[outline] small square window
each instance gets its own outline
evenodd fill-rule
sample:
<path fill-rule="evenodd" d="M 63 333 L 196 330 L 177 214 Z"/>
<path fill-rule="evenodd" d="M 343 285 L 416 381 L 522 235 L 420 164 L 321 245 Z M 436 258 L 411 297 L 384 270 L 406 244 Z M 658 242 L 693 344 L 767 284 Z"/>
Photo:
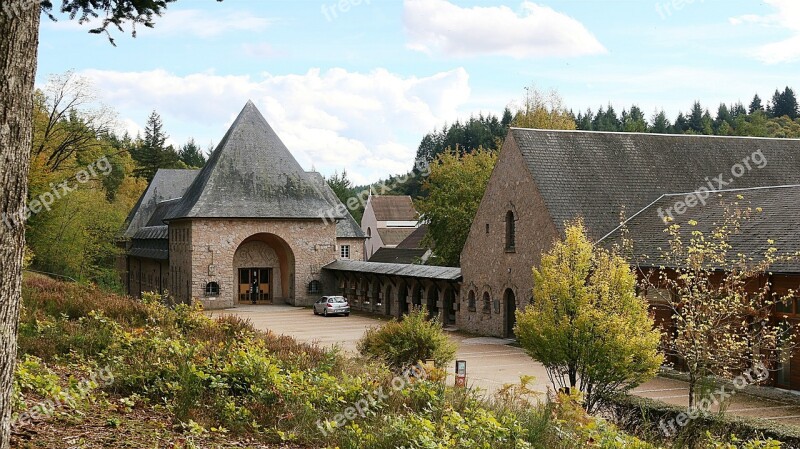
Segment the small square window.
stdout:
<path fill-rule="evenodd" d="M 340 258 L 345 259 L 349 259 L 350 257 L 350 245 L 341 245 L 340 248 Z"/>

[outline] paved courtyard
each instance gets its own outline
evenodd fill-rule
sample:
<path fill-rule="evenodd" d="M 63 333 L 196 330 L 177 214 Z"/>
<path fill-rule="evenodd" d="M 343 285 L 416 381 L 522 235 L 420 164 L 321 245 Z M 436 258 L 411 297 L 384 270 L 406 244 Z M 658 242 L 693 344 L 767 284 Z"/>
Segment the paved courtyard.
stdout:
<path fill-rule="evenodd" d="M 381 325 L 382 321 L 372 316 L 353 314 L 348 317 L 325 317 L 313 315 L 311 309 L 280 305 L 266 306 L 243 305 L 233 309 L 208 312 L 212 315 L 231 314 L 251 321 L 256 328 L 290 336 L 304 342 L 315 342 L 324 346 L 337 345 L 346 351 L 355 352 L 357 342 L 367 328 Z M 450 336 L 458 345 L 457 359 L 466 360 L 468 381 L 471 386 L 481 388 L 490 394 L 506 384 L 519 382 L 520 375 L 534 376 L 533 388 L 544 393 L 550 385 L 544 368 L 525 354 L 522 349 L 509 345 L 509 340 L 487 337 L 467 337 L 451 331 Z M 748 416 L 755 416 L 787 424 L 800 425 L 800 396 L 798 402 L 765 398 L 739 393 L 732 399 L 727 412 Z M 634 389 L 634 394 L 644 397 L 661 400 L 668 403 L 686 406 L 688 390 L 686 383 L 678 380 L 658 377 Z"/>

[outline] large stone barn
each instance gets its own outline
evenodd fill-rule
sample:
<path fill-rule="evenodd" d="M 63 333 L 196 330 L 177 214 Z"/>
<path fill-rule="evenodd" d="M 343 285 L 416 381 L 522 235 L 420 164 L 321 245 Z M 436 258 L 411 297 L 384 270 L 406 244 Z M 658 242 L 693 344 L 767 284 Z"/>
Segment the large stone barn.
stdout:
<path fill-rule="evenodd" d="M 339 259 L 363 260 L 364 234 L 318 172 L 304 171 L 252 102 L 248 102 L 212 154 L 202 170 L 159 170 L 128 218 L 123 234 L 125 249 L 122 277 L 128 293 L 135 297 L 146 291 L 167 292 L 178 301 L 200 300 L 207 308 L 230 307 L 240 302 L 272 303 L 276 302 L 309 306 L 333 281 L 320 268 Z"/>
<path fill-rule="evenodd" d="M 481 334 L 505 337 L 512 336 L 516 310 L 532 302 L 532 267 L 539 263 L 541 254 L 563 235 L 565 222 L 582 216 L 591 238 L 598 240 L 617 228 L 623 217 L 637 214 L 665 194 L 685 192 L 792 185 L 800 184 L 800 140 L 705 136 L 541 130 L 511 128 L 508 134 L 469 233 L 461 258 L 462 279 L 456 324 L 460 329 Z M 773 237 L 797 241 L 800 236 L 800 226 L 773 228 L 778 235 Z M 661 209 L 662 213 L 681 214 L 674 206 L 671 210 Z M 685 211 L 687 204 L 678 207 Z"/>

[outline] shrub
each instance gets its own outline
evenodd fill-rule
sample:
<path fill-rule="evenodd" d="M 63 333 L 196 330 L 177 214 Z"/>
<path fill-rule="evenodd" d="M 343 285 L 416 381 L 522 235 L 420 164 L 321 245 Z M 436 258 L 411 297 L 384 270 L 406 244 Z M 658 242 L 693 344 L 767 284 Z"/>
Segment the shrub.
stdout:
<path fill-rule="evenodd" d="M 427 320 L 427 312 L 423 308 L 412 311 L 401 322 L 394 319 L 381 327 L 369 329 L 358 343 L 358 349 L 363 355 L 382 360 L 394 371 L 398 372 L 421 361 L 432 359 L 440 368 L 454 359 L 456 349 L 455 345 L 444 332 L 437 319 Z"/>
<path fill-rule="evenodd" d="M 685 427 L 675 427 L 678 431 L 670 437 L 674 447 L 697 448 L 774 448 L 777 440 L 784 444 L 780 447 L 800 447 L 800 429 L 766 420 L 721 414 L 704 414 L 691 421 Z M 662 422 L 669 422 L 688 409 L 684 407 L 667 404 L 656 400 L 621 394 L 604 399 L 603 406 L 613 421 L 624 430 L 645 439 L 662 442 L 667 439 L 661 426 Z"/>

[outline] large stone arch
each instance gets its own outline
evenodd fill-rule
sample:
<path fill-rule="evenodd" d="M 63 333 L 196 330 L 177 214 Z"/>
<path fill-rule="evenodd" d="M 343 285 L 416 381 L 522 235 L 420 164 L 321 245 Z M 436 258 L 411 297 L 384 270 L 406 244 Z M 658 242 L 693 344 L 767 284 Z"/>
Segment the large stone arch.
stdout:
<path fill-rule="evenodd" d="M 239 298 L 240 291 L 239 272 L 240 268 L 268 268 L 272 270 L 272 278 L 270 288 L 270 296 L 273 301 L 284 302 L 294 298 L 295 290 L 295 256 L 289 244 L 279 236 L 269 233 L 258 233 L 245 238 L 237 247 L 232 260 L 235 290 L 233 295 L 236 302 Z"/>

